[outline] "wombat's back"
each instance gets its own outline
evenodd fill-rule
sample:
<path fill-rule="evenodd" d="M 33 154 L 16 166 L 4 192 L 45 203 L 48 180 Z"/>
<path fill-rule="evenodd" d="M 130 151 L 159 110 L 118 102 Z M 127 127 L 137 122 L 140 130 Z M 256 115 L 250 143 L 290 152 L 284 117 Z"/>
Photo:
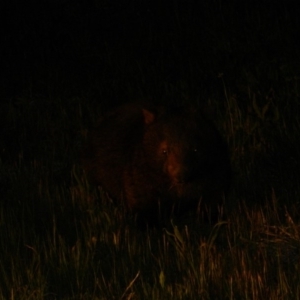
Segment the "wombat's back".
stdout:
<path fill-rule="evenodd" d="M 82 159 L 84 168 L 90 181 L 95 184 L 101 185 L 114 197 L 120 198 L 122 187 L 122 175 L 124 168 L 130 161 L 136 145 L 142 141 L 144 129 L 144 121 L 141 107 L 137 105 L 124 105 L 112 111 L 100 119 L 94 128 L 89 132 L 86 146 L 82 152 Z"/>

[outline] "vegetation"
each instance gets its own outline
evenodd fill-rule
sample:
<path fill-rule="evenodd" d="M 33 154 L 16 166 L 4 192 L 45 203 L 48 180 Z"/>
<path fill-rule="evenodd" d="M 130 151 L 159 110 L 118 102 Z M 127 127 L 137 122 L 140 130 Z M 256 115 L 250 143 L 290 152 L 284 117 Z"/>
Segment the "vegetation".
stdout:
<path fill-rule="evenodd" d="M 0 105 L 0 258 L 0 299 L 300 299 L 300 262 L 299 195 L 300 191 L 299 100 L 300 91 L 299 78 L 300 52 L 296 45 L 299 22 L 296 11 L 287 4 L 276 4 L 263 1 L 260 6 L 246 2 L 232 1 L 227 5 L 221 1 L 204 1 L 201 7 L 195 7 L 192 1 L 182 6 L 178 0 L 170 7 L 131 4 L 125 7 L 99 0 L 82 7 L 78 0 L 74 6 L 65 1 L 64 21 L 69 24 L 68 30 L 51 22 L 51 11 L 42 25 L 53 34 L 48 34 L 51 43 L 45 42 L 26 63 L 33 67 L 21 72 L 21 77 L 26 79 L 11 89 L 7 82 L 17 74 L 17 68 L 9 73 Z M 132 216 L 126 214 L 122 205 L 114 205 L 104 191 L 89 185 L 80 167 L 79 154 L 87 129 L 102 114 L 112 106 L 129 101 L 148 97 L 155 103 L 173 101 L 209 106 L 217 125 L 229 144 L 234 174 L 232 188 L 225 207 L 227 218 L 213 225 L 187 216 L 178 222 L 170 221 L 168 228 L 138 229 Z M 26 38 L 35 36 L 25 19 L 22 36 Z M 113 36 L 107 33 L 100 38 L 96 27 L 89 32 L 89 27 L 103 25 Z M 57 37 L 64 33 L 71 38 L 62 46 Z M 36 49 L 39 40 L 34 40 L 24 52 Z M 117 29 L 109 26 L 109 19 L 118 20 Z M 97 14 L 105 17 L 102 25 L 98 23 Z M 75 25 L 79 13 L 80 31 Z M 57 29 L 57 36 L 52 33 L 51 24 Z"/>

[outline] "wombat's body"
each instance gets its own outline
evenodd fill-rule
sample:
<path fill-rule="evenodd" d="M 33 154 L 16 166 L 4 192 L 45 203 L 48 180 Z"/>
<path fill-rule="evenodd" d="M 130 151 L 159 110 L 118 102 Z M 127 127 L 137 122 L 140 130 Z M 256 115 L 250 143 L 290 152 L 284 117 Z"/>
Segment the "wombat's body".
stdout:
<path fill-rule="evenodd" d="M 119 108 L 100 121 L 95 129 L 90 135 L 88 145 L 84 153 L 84 163 L 87 174 L 94 183 L 102 186 L 113 198 L 125 202 L 129 209 L 145 220 L 155 223 L 159 215 L 169 216 L 172 212 L 178 216 L 190 210 L 196 210 L 200 207 L 216 212 L 229 188 L 231 171 L 227 148 L 218 132 L 211 122 L 204 117 L 201 112 L 182 109 L 175 109 L 156 113 L 137 106 L 132 105 Z"/>

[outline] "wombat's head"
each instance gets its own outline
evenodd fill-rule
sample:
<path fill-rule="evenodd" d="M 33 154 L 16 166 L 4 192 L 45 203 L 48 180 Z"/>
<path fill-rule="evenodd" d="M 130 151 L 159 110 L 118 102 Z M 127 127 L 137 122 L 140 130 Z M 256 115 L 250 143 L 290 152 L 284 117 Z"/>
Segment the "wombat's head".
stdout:
<path fill-rule="evenodd" d="M 146 129 L 144 144 L 146 149 L 152 151 L 148 155 L 154 169 L 162 173 L 167 180 L 170 192 L 175 194 L 180 197 L 195 197 L 199 196 L 208 189 L 213 189 L 215 186 L 222 185 L 224 180 L 229 176 L 229 162 L 227 148 L 220 135 L 212 123 L 198 110 L 194 110 L 176 109 L 157 116 L 157 118 L 148 116 L 149 123 Z"/>

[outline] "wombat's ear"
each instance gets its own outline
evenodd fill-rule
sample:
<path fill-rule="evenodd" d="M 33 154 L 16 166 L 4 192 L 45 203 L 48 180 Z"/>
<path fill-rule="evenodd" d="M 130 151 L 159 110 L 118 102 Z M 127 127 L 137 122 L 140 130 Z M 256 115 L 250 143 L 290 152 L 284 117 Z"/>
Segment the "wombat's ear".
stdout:
<path fill-rule="evenodd" d="M 144 123 L 147 125 L 149 125 L 153 123 L 155 119 L 155 114 L 152 112 L 146 109 L 142 109 L 143 114 L 144 118 Z"/>

